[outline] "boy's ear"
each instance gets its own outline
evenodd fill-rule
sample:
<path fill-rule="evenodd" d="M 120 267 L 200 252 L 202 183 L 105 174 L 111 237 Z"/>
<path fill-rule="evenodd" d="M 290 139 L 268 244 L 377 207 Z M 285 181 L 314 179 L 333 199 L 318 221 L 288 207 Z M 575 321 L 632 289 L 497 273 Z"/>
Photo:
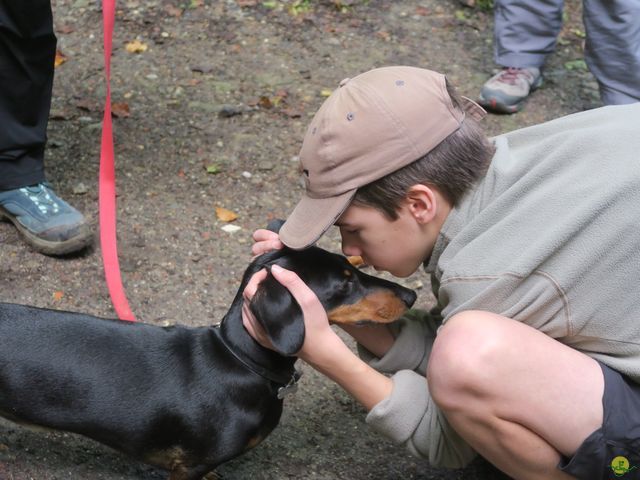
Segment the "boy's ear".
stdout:
<path fill-rule="evenodd" d="M 419 223 L 426 223 L 430 221 L 435 217 L 437 210 L 437 198 L 433 189 L 426 185 L 418 184 L 409 188 L 405 199 L 410 213 Z"/>
<path fill-rule="evenodd" d="M 269 273 L 266 279 L 261 282 L 250 304 L 251 311 L 264 329 L 276 350 L 283 355 L 291 356 L 298 352 L 302 347 L 305 335 L 305 330 L 302 310 L 290 292 Z"/>

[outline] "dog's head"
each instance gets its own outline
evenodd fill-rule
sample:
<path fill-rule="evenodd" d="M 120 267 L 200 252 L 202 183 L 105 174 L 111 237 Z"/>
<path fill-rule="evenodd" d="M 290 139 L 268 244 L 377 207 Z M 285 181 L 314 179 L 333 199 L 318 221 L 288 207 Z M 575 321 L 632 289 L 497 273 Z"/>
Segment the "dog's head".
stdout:
<path fill-rule="evenodd" d="M 344 256 L 332 253 L 318 247 L 311 247 L 304 250 L 297 251 L 286 248 L 264 254 L 256 259 L 248 270 L 254 272 L 266 268 L 269 272 L 266 279 L 261 283 L 251 303 L 251 310 L 265 330 L 276 349 L 284 355 L 293 355 L 302 348 L 305 332 L 301 308 L 288 290 L 277 281 L 270 273 L 271 266 L 276 264 L 288 270 L 294 271 L 318 297 L 326 311 L 330 322 L 335 323 L 349 324 L 365 322 L 389 323 L 398 319 L 416 300 L 415 292 L 396 283 L 366 274 L 350 264 Z"/>

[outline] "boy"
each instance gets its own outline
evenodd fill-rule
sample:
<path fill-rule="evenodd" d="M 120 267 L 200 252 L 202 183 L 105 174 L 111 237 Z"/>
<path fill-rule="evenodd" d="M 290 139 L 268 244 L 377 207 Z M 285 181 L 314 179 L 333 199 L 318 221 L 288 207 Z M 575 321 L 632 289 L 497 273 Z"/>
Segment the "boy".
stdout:
<path fill-rule="evenodd" d="M 439 304 L 429 315 L 412 312 L 396 325 L 348 329 L 358 342 L 364 361 L 354 355 L 329 326 L 321 304 L 295 274 L 274 267 L 272 273 L 297 299 L 305 313 L 306 339 L 298 356 L 347 390 L 368 409 L 367 423 L 437 466 L 464 467 L 478 453 L 515 479 L 609 478 L 622 465 L 629 465 L 626 478 L 638 478 L 640 459 L 640 286 L 640 235 L 636 229 L 640 191 L 639 135 L 640 105 L 598 108 L 487 140 L 476 123 L 482 109 L 454 93 L 440 73 L 409 67 L 386 67 L 343 81 L 317 112 L 304 139 L 300 158 L 307 191 L 277 236 L 260 229 L 255 234 L 254 254 L 284 245 L 299 249 L 311 245 L 333 224 L 339 226 L 345 255 L 361 255 L 367 264 L 404 278 L 424 264 Z M 244 325 L 260 343 L 268 343 L 246 307 Z M 245 299 L 250 300 L 265 272 L 259 272 L 246 288 Z"/>

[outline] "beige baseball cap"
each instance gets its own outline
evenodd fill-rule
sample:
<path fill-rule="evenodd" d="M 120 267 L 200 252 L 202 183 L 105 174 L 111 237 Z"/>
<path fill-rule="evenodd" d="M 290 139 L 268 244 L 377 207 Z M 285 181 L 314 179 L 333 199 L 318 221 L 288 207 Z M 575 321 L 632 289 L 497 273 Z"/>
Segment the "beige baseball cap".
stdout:
<path fill-rule="evenodd" d="M 300 156 L 300 165 L 305 185 L 305 194 L 281 228 L 279 234 L 281 241 L 290 248 L 303 249 L 315 243 L 328 228 L 334 224 L 350 203 L 357 189 L 405 166 L 422 157 L 459 128 L 465 117 L 465 113 L 479 119 L 487 113 L 472 100 L 464 98 L 464 111 L 455 108 L 447 92 L 444 75 L 426 69 L 404 66 L 392 66 L 372 70 L 342 81 L 322 105 L 314 117 L 304 138 Z"/>

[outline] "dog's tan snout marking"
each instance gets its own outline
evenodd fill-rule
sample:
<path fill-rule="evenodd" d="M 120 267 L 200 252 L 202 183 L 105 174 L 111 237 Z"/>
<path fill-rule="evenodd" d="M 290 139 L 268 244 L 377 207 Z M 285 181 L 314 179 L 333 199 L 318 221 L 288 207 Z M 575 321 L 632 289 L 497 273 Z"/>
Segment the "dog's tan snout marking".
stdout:
<path fill-rule="evenodd" d="M 346 324 L 364 321 L 369 321 L 377 323 L 389 323 L 395 321 L 407 310 L 405 303 L 391 292 L 384 290 L 380 290 L 364 297 L 359 302 L 352 304 L 339 306 L 327 312 L 330 322 Z"/>

